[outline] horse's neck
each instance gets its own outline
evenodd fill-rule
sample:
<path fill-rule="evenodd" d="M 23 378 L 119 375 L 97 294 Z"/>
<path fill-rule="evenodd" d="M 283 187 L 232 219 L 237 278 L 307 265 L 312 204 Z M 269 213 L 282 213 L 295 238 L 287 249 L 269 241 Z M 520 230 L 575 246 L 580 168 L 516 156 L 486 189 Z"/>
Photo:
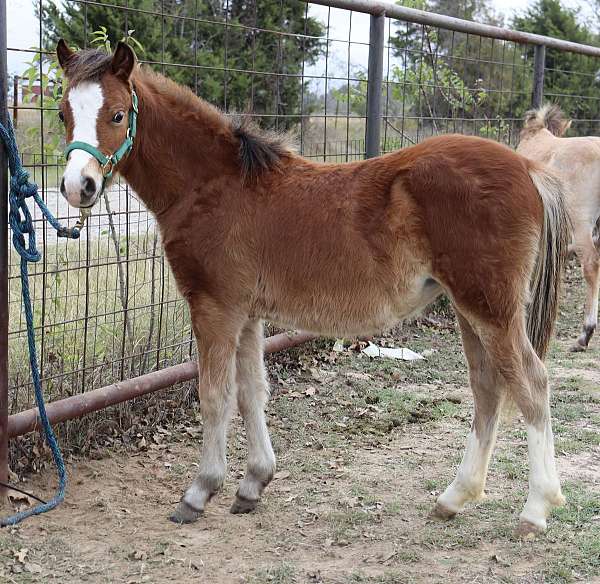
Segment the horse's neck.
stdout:
<path fill-rule="evenodd" d="M 546 129 L 542 129 L 536 132 L 523 132 L 520 137 L 520 141 L 516 151 L 525 156 L 539 161 L 548 156 L 548 153 L 555 148 L 559 141 L 553 134 Z"/>
<path fill-rule="evenodd" d="M 134 80 L 139 99 L 139 110 L 137 132 L 133 151 L 123 165 L 122 175 L 151 211 L 158 213 L 171 206 L 177 199 L 192 191 L 201 194 L 202 187 L 215 178 L 224 175 L 235 176 L 236 158 L 237 154 L 229 125 L 225 116 L 207 103 L 197 99 L 174 84 L 158 76 L 145 74 Z"/>

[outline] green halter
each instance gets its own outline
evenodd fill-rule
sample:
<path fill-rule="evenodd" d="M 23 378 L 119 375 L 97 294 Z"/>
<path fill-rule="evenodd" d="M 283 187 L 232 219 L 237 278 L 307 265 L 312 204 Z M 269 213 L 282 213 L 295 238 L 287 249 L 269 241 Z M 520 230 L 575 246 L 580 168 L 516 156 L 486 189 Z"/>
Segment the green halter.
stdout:
<path fill-rule="evenodd" d="M 64 153 L 67 160 L 72 150 L 82 150 L 87 152 L 93 156 L 101 165 L 103 177 L 103 181 L 102 190 L 107 179 L 111 177 L 117 165 L 132 149 L 137 127 L 138 101 L 137 95 L 134 89 L 132 89 L 132 108 L 129 112 L 128 119 L 128 126 L 126 138 L 119 148 L 112 154 L 107 156 L 95 147 L 85 142 L 79 141 L 71 142 L 65 149 Z"/>

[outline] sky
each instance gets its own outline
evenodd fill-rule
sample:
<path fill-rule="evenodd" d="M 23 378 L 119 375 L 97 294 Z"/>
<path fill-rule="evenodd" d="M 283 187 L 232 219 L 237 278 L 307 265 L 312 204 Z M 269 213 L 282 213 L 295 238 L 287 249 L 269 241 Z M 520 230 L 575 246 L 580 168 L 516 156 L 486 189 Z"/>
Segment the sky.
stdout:
<path fill-rule="evenodd" d="M 27 49 L 38 44 L 39 24 L 34 12 L 34 0 L 7 0 L 8 25 L 7 29 L 8 43 L 9 48 L 18 49 Z M 348 11 L 332 9 L 330 20 L 330 38 L 348 39 Z M 516 13 L 523 11 L 534 0 L 492 0 L 491 3 L 497 12 L 502 13 L 507 20 Z M 358 42 L 368 42 L 369 24 L 369 15 L 355 14 L 352 23 L 352 40 Z M 18 73 L 26 68 L 25 63 L 32 57 L 28 54 L 9 50 L 8 55 L 8 68 L 9 74 Z M 347 65 L 347 46 L 342 43 L 333 43 L 331 59 L 333 66 L 343 70 Z M 352 68 L 359 67 L 366 68 L 367 46 L 352 45 L 350 59 Z M 563 5 L 575 8 L 580 8 L 584 16 L 590 13 L 589 6 L 585 0 L 563 0 Z M 328 9 L 322 6 L 310 5 L 309 14 L 327 22 Z M 322 63 L 314 66 L 308 73 L 312 75 L 322 75 Z"/>

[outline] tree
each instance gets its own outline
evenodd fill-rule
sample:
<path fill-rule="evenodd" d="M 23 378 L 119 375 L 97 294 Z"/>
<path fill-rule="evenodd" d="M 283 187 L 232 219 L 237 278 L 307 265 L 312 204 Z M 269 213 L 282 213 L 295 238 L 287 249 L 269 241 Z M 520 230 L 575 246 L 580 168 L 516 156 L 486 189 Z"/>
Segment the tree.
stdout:
<path fill-rule="evenodd" d="M 441 122 L 442 129 L 481 134 L 512 142 L 524 113 L 531 105 L 534 47 L 422 26 L 400 24 L 391 43 L 402 64 L 395 69 L 395 76 L 402 93 L 406 111 L 410 111 L 422 126 L 430 123 L 436 132 Z M 584 119 L 596 119 L 600 113 L 596 98 L 599 87 L 598 65 L 596 59 L 556 50 L 547 50 L 545 92 L 548 99 L 556 101 L 572 116 Z M 524 14 L 512 19 L 511 28 L 586 44 L 596 44 L 598 39 L 578 18 L 577 11 L 562 7 L 560 0 L 537 0 Z M 453 16 L 498 24 L 502 22 L 489 7 L 488 0 L 413 0 L 421 8 Z M 591 130 L 582 124 L 577 129 L 582 132 Z"/>
<path fill-rule="evenodd" d="M 544 91 L 547 98 L 558 102 L 569 115 L 576 119 L 598 119 L 600 112 L 600 108 L 596 98 L 600 89 L 598 75 L 599 68 L 597 59 L 549 48 L 546 52 L 546 69 Z M 515 17 L 512 24 L 517 29 L 533 33 L 560 38 L 579 43 L 597 45 L 599 38 L 583 24 L 578 21 L 578 11 L 561 6 L 560 0 L 538 0 L 521 16 Z M 584 124 L 577 127 L 582 134 L 590 131 Z M 532 57 L 532 48 L 529 55 Z"/>
<path fill-rule="evenodd" d="M 303 63 L 312 64 L 321 56 L 323 26 L 313 18 L 304 19 L 305 7 L 301 2 L 273 2 L 269 0 L 129 0 L 127 9 L 119 8 L 121 0 L 106 0 L 105 4 L 115 4 L 115 9 L 93 4 L 66 3 L 43 3 L 42 16 L 47 33 L 46 46 L 51 47 L 63 36 L 71 45 L 89 46 L 89 32 L 105 26 L 113 43 L 127 31 L 133 30 L 145 49 L 141 58 L 176 81 L 189 86 L 207 100 L 228 110 L 246 111 L 250 106 L 258 114 L 296 115 L 300 112 L 302 87 L 301 75 Z"/>
<path fill-rule="evenodd" d="M 444 15 L 496 25 L 502 25 L 502 18 L 494 13 L 487 0 L 410 0 L 400 3 L 405 6 Z M 395 24 L 397 31 L 395 36 L 391 38 L 391 44 L 395 49 L 396 54 L 400 55 L 405 49 L 407 59 L 413 63 L 419 59 L 418 50 L 419 45 L 424 46 L 431 42 L 426 39 L 426 32 L 434 30 L 428 27 L 408 23 L 396 22 Z M 455 43 L 456 35 L 452 31 L 441 29 L 436 29 L 436 48 L 450 51 Z"/>
<path fill-rule="evenodd" d="M 422 127 L 425 132 L 454 131 L 490 135 L 507 141 L 509 129 L 501 119 L 498 111 L 507 99 L 505 88 L 510 87 L 509 76 L 515 72 L 496 65 L 497 61 L 510 59 L 509 51 L 504 50 L 501 44 L 492 40 L 438 28 L 398 22 L 396 33 L 391 39 L 394 54 L 401 62 L 392 69 L 393 92 L 395 98 L 403 101 L 405 114 L 417 119 L 415 132 L 419 133 Z M 412 5 L 417 8 L 451 16 L 499 25 L 503 22 L 491 9 L 488 0 L 413 0 Z"/>

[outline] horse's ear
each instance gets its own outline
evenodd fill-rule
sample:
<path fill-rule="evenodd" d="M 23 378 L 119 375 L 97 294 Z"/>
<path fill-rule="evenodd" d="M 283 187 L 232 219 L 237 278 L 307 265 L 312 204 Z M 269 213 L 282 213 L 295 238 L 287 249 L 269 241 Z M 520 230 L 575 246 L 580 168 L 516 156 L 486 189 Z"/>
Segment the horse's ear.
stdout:
<path fill-rule="evenodd" d="M 130 46 L 123 42 L 119 41 L 112 58 L 111 67 L 113 74 L 123 80 L 128 81 L 137 60 L 134 51 Z"/>
<path fill-rule="evenodd" d="M 56 52 L 59 63 L 62 69 L 66 71 L 69 65 L 72 61 L 76 54 L 67 44 L 64 39 L 61 38 L 57 43 Z"/>

